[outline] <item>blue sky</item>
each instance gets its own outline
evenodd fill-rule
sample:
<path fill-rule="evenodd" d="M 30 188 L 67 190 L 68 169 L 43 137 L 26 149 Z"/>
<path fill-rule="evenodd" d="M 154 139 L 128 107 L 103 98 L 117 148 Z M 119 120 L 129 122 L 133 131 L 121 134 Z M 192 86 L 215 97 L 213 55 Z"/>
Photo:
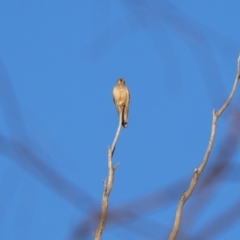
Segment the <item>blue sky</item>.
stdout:
<path fill-rule="evenodd" d="M 118 123 L 118 118 L 112 99 L 112 89 L 118 77 L 124 77 L 131 94 L 128 128 L 121 131 L 113 159 L 114 164 L 120 163 L 115 173 L 114 185 L 109 200 L 109 211 L 118 215 L 109 219 L 102 239 L 166 239 L 172 226 L 180 194 L 187 188 L 194 170 L 201 162 L 209 139 L 212 113 L 212 109 L 218 109 L 228 97 L 236 72 L 236 60 L 240 50 L 239 13 L 240 4 L 238 0 L 227 1 L 158 1 L 130 0 L 108 1 L 40 1 L 0 1 L 0 97 L 1 103 L 0 118 L 1 134 L 0 159 L 0 240 L 24 239 L 38 240 L 47 239 L 91 239 L 97 224 L 93 216 L 100 208 L 103 186 L 102 181 L 107 177 L 107 147 L 112 143 Z M 238 146 L 239 88 L 231 105 L 219 120 L 214 147 L 207 166 L 198 183 L 198 187 L 185 206 L 179 239 L 236 239 L 240 234 L 238 214 L 234 207 L 239 201 L 239 181 L 237 169 L 240 163 Z M 220 177 L 212 169 L 222 162 L 228 171 Z M 136 218 L 129 216 L 121 223 L 120 216 L 130 210 L 138 214 Z M 78 232 L 86 229 L 86 238 Z M 227 221 L 217 222 L 223 216 Z M 212 185 L 208 179 L 208 173 L 211 177 Z M 224 210 L 230 214 L 224 216 Z"/>

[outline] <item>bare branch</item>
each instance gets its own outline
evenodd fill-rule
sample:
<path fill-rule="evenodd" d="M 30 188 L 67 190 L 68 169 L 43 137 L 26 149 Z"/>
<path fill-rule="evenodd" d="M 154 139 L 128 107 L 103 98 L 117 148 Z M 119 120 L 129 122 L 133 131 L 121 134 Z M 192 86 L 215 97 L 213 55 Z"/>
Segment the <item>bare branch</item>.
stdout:
<path fill-rule="evenodd" d="M 119 122 L 117 130 L 111 147 L 108 147 L 108 176 L 107 180 L 104 180 L 104 188 L 102 200 L 102 206 L 101 210 L 100 221 L 95 234 L 94 239 L 96 240 L 100 240 L 101 238 L 101 236 L 105 226 L 107 216 L 108 202 L 108 198 L 110 194 L 112 188 L 114 177 L 114 172 L 117 166 L 113 167 L 112 161 L 112 157 L 115 149 L 116 143 L 120 133 L 122 122 L 122 113 L 123 109 L 121 109 L 121 113 L 119 115 Z"/>
<path fill-rule="evenodd" d="M 177 207 L 175 219 L 173 227 L 169 237 L 169 240 L 175 240 L 179 229 L 181 220 L 182 212 L 184 204 L 191 195 L 197 183 L 198 179 L 205 167 L 207 163 L 209 156 L 211 152 L 214 141 L 216 131 L 216 127 L 217 121 L 220 116 L 228 106 L 230 103 L 233 97 L 237 87 L 238 81 L 240 77 L 240 71 L 239 67 L 240 63 L 240 55 L 239 55 L 237 63 L 237 72 L 231 92 L 228 98 L 221 108 L 216 112 L 213 109 L 213 114 L 211 132 L 209 142 L 203 159 L 199 167 L 194 170 L 193 176 L 189 187 L 182 195 L 180 199 Z"/>

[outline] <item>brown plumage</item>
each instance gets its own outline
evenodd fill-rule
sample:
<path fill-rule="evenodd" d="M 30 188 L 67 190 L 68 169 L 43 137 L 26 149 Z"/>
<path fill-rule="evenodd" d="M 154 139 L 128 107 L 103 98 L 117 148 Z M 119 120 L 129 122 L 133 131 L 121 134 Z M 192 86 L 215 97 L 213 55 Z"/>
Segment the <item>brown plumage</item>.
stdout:
<path fill-rule="evenodd" d="M 130 100 L 130 95 L 128 89 L 125 84 L 125 80 L 123 78 L 119 78 L 121 79 L 118 79 L 116 84 L 113 89 L 113 98 L 117 111 L 119 117 L 120 112 L 122 112 L 122 125 L 125 129 L 127 126 L 128 116 L 128 112 Z"/>

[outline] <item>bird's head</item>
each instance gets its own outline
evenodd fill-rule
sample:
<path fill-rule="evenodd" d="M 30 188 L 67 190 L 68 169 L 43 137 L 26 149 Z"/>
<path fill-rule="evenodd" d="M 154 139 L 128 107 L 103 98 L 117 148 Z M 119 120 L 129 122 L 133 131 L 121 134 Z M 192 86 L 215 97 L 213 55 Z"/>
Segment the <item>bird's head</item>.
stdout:
<path fill-rule="evenodd" d="M 125 79 L 123 78 L 119 78 L 117 82 L 117 84 L 121 85 L 125 85 Z"/>

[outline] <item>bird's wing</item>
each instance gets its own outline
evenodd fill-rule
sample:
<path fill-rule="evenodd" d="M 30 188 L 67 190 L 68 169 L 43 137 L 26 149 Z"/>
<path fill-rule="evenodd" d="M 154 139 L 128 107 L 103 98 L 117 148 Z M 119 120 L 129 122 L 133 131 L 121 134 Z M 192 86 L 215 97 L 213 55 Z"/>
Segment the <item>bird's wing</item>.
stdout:
<path fill-rule="evenodd" d="M 113 100 L 116 107 L 117 113 L 119 114 L 118 102 L 119 96 L 119 91 L 117 87 L 115 86 L 113 90 L 112 96 L 113 94 Z"/>
<path fill-rule="evenodd" d="M 129 93 L 128 89 L 127 87 L 128 99 L 128 105 L 130 102 L 130 91 Z"/>

